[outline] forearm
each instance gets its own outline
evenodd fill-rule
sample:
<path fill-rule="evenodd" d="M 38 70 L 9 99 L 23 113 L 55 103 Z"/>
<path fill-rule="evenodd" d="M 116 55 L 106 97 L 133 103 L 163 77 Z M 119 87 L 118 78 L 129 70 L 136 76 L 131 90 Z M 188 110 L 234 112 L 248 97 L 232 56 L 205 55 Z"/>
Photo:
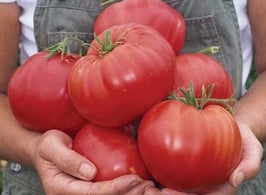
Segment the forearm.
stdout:
<path fill-rule="evenodd" d="M 266 84 L 266 72 L 262 72 L 258 77 L 252 86 L 249 90 L 236 104 L 234 108 L 235 113 L 235 117 L 236 119 L 245 123 L 250 127 L 256 136 L 261 142 L 265 142 L 266 140 L 266 92 L 265 88 Z"/>
<path fill-rule="evenodd" d="M 39 137 L 37 133 L 24 129 L 17 121 L 14 117 L 8 105 L 7 95 L 8 87 L 8 83 L 13 73 L 17 67 L 18 49 L 20 33 L 20 25 L 19 21 L 20 9 L 16 3 L 11 3 L 1 4 L 0 2 L 0 71 L 0 144 L 0 159 L 4 159 L 9 160 L 20 162 L 24 164 L 33 165 L 34 150 L 35 144 L 38 138 Z"/>
<path fill-rule="evenodd" d="M 34 151 L 37 142 L 40 136 L 40 134 L 23 128 L 17 121 L 14 117 L 8 106 L 7 99 L 6 95 L 0 94 L 0 144 L 1 142 L 0 149 L 0 159 L 4 159 L 12 161 L 20 162 L 20 163 L 32 166 L 34 157 Z"/>
<path fill-rule="evenodd" d="M 248 5 L 247 9 L 251 26 L 253 37 L 253 43 L 255 55 L 254 56 L 255 64 L 258 75 L 257 79 L 249 90 L 240 100 L 235 107 L 235 114 L 237 119 L 247 124 L 252 130 L 261 143 L 266 141 L 266 92 L 265 88 L 266 84 L 266 59 L 265 55 L 266 49 L 266 23 L 260 18 L 265 18 L 266 14 L 266 2 L 259 0 L 248 0 Z"/>

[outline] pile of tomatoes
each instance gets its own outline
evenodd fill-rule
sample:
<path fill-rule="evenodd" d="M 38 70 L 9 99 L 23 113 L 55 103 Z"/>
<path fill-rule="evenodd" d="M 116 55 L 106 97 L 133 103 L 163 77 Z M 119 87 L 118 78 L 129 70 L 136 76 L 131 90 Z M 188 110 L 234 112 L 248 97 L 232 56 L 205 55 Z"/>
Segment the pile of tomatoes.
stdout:
<path fill-rule="evenodd" d="M 232 115 L 227 109 L 231 102 L 224 106 L 219 100 L 230 99 L 234 93 L 233 83 L 228 73 L 219 62 L 207 55 L 201 53 L 179 54 L 184 44 L 186 25 L 182 15 L 160 0 L 125 0 L 113 4 L 105 8 L 96 19 L 94 27 L 96 35 L 85 55 L 65 53 L 61 47 L 51 55 L 50 51 L 42 51 L 30 57 L 14 74 L 10 82 L 8 91 L 10 107 L 18 121 L 27 128 L 35 131 L 44 132 L 50 129 L 56 129 L 61 130 L 73 137 L 73 149 L 86 157 L 96 165 L 99 171 L 93 181 L 109 180 L 122 175 L 131 173 L 140 175 L 144 179 L 153 179 L 163 186 L 180 191 L 193 192 L 203 192 L 208 191 L 226 181 L 239 162 L 242 154 L 242 147 L 239 129 Z"/>

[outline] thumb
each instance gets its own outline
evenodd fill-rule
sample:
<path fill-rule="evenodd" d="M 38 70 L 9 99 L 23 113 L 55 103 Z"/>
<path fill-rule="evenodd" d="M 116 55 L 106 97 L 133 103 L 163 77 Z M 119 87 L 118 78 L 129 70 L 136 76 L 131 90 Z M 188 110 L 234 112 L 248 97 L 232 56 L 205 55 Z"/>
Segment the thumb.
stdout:
<path fill-rule="evenodd" d="M 62 132 L 55 130 L 51 130 L 45 134 L 40 147 L 39 152 L 40 157 L 46 161 L 46 163 L 53 164 L 60 170 L 73 176 L 85 180 L 92 180 L 95 176 L 97 171 L 95 165 L 91 162 L 81 155 L 72 150 L 72 140 L 69 136 Z"/>
<path fill-rule="evenodd" d="M 242 123 L 238 122 L 241 134 L 243 147 L 243 153 L 242 158 L 238 166 L 234 171 L 230 177 L 230 181 L 235 188 L 239 187 L 241 183 L 245 180 L 250 179 L 254 177 L 258 174 L 261 161 L 263 152 L 263 150 L 262 146 L 253 133 L 249 127 L 249 126 L 244 123 Z"/>

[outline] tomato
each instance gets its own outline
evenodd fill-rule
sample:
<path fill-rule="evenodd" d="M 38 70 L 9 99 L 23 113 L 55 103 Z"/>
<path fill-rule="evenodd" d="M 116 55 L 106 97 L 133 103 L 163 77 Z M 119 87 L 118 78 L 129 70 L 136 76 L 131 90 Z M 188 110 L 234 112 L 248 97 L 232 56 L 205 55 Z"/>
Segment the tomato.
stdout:
<path fill-rule="evenodd" d="M 96 19 L 94 26 L 94 31 L 98 34 L 102 33 L 106 29 L 114 25 L 123 24 L 132 22 L 150 26 L 157 30 L 159 32 L 168 40 L 176 54 L 178 54 L 182 48 L 184 43 L 186 28 L 185 22 L 183 16 L 177 11 L 161 0 L 122 0 L 124 1 L 114 3 L 105 9 L 100 13 Z"/>
<path fill-rule="evenodd" d="M 123 175 L 128 174 L 135 174 L 139 175 L 142 179 L 150 179 L 150 175 L 145 166 L 140 156 L 137 144 L 135 140 L 121 128 L 105 128 L 90 124 L 87 124 L 77 133 L 74 139 L 73 144 L 73 149 L 80 154 L 84 156 L 89 160 L 95 164 L 97 168 L 97 174 L 93 181 L 99 181 L 110 180 Z"/>
<path fill-rule="evenodd" d="M 110 40 L 113 44 L 108 50 L 102 46 L 95 40 L 92 42 L 87 54 L 77 61 L 70 74 L 69 81 L 69 93 L 72 101 L 79 112 L 90 122 L 105 127 L 119 127 L 129 123 L 143 114 L 149 107 L 167 97 L 173 86 L 173 70 L 175 62 L 175 55 L 169 43 L 156 31 L 150 27 L 133 23 L 114 26 L 97 37 L 104 43 L 110 42 L 106 38 L 108 32 L 110 32 Z"/>
<path fill-rule="evenodd" d="M 58 129 L 66 132 L 72 135 L 85 124 L 85 120 L 76 110 L 68 96 L 67 85 L 67 78 L 71 69 L 76 61 L 81 57 L 77 55 L 66 56 L 61 60 L 61 54 L 58 54 L 48 60 L 47 57 L 49 53 L 46 50 L 33 55 L 26 60 L 25 63 L 16 70 L 12 77 L 8 87 L 8 97 L 11 109 L 18 120 L 24 127 L 41 132 L 51 129 Z"/>
<path fill-rule="evenodd" d="M 215 59 L 205 54 L 197 53 L 189 53 L 187 54 L 183 54 L 176 57 L 176 64 L 174 72 L 175 81 L 174 82 L 174 91 L 178 97 L 183 95 L 179 89 L 183 87 L 188 88 L 189 86 L 189 82 L 192 82 L 194 89 L 196 97 L 200 98 L 202 94 L 201 93 L 202 87 L 203 85 L 207 88 L 209 85 L 214 84 L 214 90 L 211 97 L 216 98 L 223 99 L 232 97 L 234 94 L 234 85 L 232 80 L 229 74 L 225 69 L 222 64 Z"/>
<path fill-rule="evenodd" d="M 155 105 L 145 113 L 140 123 L 138 130 L 138 143 L 141 156 L 148 170 L 155 179 L 164 186 L 179 191 L 202 193 L 207 192 L 225 182 L 239 163 L 242 153 L 242 143 L 239 129 L 231 114 L 221 106 L 217 105 L 207 105 L 204 109 L 199 110 L 192 106 L 176 100 L 166 100 Z"/>

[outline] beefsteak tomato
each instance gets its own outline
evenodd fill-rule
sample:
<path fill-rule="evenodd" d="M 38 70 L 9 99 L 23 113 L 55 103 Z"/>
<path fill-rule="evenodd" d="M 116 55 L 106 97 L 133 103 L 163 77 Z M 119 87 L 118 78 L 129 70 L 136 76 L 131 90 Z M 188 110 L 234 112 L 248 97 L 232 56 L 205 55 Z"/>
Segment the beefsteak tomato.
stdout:
<path fill-rule="evenodd" d="M 178 96 L 183 96 L 179 88 L 188 88 L 191 81 L 193 84 L 195 96 L 198 98 L 201 98 L 202 92 L 202 88 L 203 84 L 206 88 L 210 85 L 214 84 L 214 89 L 211 97 L 213 98 L 224 99 L 229 98 L 234 96 L 234 84 L 229 74 L 222 64 L 212 57 L 205 54 L 199 53 L 188 53 L 186 54 L 182 54 L 176 57 L 176 65 L 174 71 L 174 93 Z"/>
<path fill-rule="evenodd" d="M 79 55 L 72 55 L 66 56 L 62 59 L 60 53 L 48 59 L 49 51 L 42 51 L 30 56 L 13 74 L 8 87 L 8 98 L 11 109 L 15 116 L 22 125 L 32 130 L 43 132 L 50 129 L 58 129 L 66 132 L 70 135 L 74 135 L 76 131 L 80 129 L 85 124 L 86 120 L 77 112 L 68 95 L 67 86 L 67 79 L 70 71 L 74 64 L 80 57 Z"/>
<path fill-rule="evenodd" d="M 97 168 L 97 176 L 92 180 L 99 181 L 110 180 L 123 175 L 128 174 L 135 174 L 139 175 L 142 179 L 150 179 L 151 177 L 144 164 L 141 158 L 139 153 L 138 146 L 134 138 L 125 132 L 124 132 L 123 128 L 105 128 L 90 124 L 87 124 L 77 133 L 73 141 L 73 149 L 80 154 L 84 156 L 89 160 L 95 164 Z"/>
<path fill-rule="evenodd" d="M 100 35 L 97 39 L 93 40 L 87 54 L 77 61 L 71 72 L 69 79 L 69 92 L 71 99 L 79 112 L 90 122 L 101 126 L 110 127 L 120 127 L 134 120 L 140 116 L 151 106 L 156 103 L 167 97 L 173 86 L 173 70 L 175 62 L 175 55 L 169 43 L 155 30 L 151 27 L 134 23 L 120 25 L 114 26 Z"/>
<path fill-rule="evenodd" d="M 94 26 L 94 31 L 98 34 L 102 33 L 103 31 L 112 26 L 121 24 L 130 23 L 132 22 L 150 26 L 157 30 L 159 32 L 168 40 L 176 54 L 178 54 L 182 48 L 184 43 L 186 28 L 185 22 L 183 16 L 177 11 L 161 0 L 122 0 L 124 1 L 114 3 L 105 9 L 100 13 L 96 19 Z"/>
<path fill-rule="evenodd" d="M 203 110 L 199 110 L 192 106 L 177 100 L 166 100 L 155 105 L 145 113 L 140 123 L 138 130 L 138 143 L 141 156 L 148 170 L 155 179 L 164 186 L 178 191 L 202 193 L 207 192 L 225 182 L 239 163 L 242 156 L 242 143 L 239 129 L 231 114 L 224 108 L 218 105 L 208 105 Z"/>

